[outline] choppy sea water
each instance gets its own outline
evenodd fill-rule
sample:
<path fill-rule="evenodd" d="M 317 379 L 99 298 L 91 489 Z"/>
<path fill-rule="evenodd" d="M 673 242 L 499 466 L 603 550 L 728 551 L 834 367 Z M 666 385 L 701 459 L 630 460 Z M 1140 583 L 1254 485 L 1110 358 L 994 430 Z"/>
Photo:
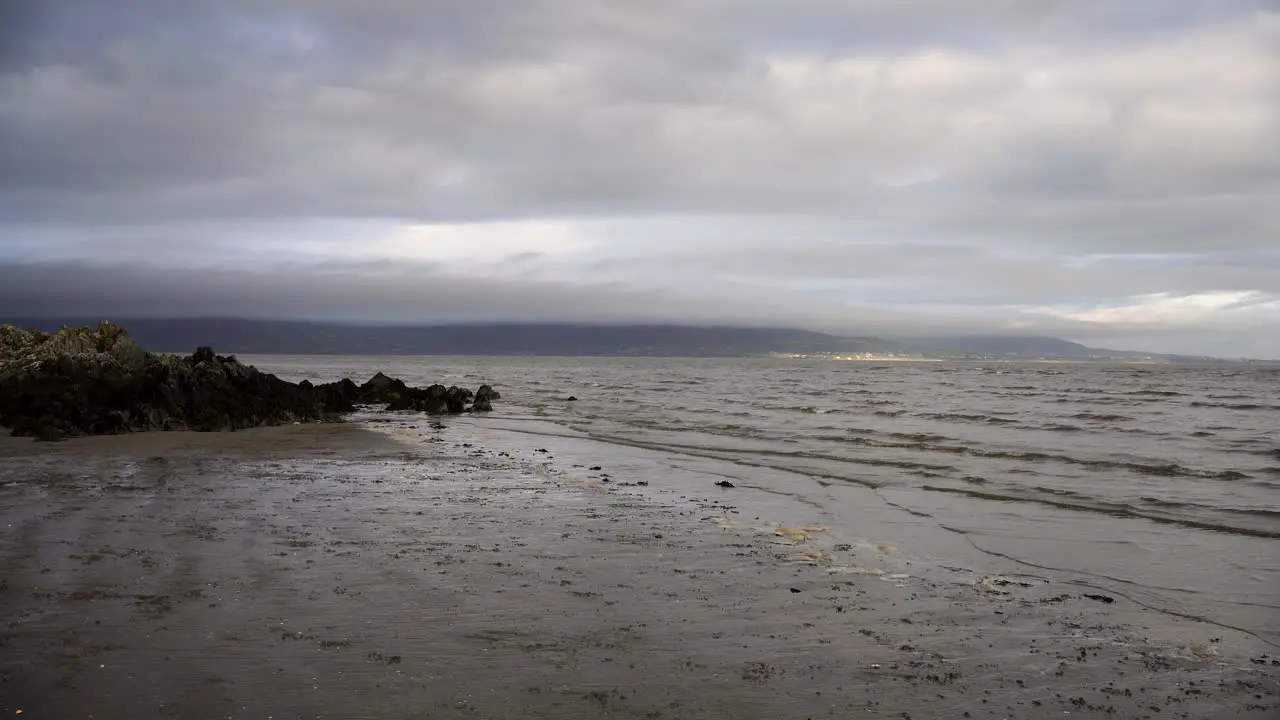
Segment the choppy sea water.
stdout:
<path fill-rule="evenodd" d="M 504 395 L 493 417 L 472 420 L 543 433 L 554 427 L 610 445 L 640 448 L 670 456 L 673 468 L 690 459 L 718 464 L 717 472 L 824 507 L 829 517 L 857 523 L 859 509 L 841 497 L 840 486 L 871 488 L 884 500 L 956 535 L 957 540 L 993 557 L 1012 559 L 1030 568 L 1075 575 L 1172 613 L 1213 620 L 1280 642 L 1280 370 L 1252 367 L 999 363 L 875 363 L 786 360 L 372 357 L 268 357 L 244 359 L 290 379 L 332 380 L 346 375 L 360 381 L 380 370 L 414 384 L 441 382 L 472 386 L 491 381 Z M 784 475 L 813 482 L 779 482 Z M 930 550 L 945 561 L 946 547 Z"/>

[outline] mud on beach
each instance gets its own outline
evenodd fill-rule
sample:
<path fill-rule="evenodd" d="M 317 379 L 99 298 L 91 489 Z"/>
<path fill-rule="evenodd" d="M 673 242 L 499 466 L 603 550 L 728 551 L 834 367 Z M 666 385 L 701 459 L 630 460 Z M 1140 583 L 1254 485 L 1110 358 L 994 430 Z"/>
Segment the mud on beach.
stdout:
<path fill-rule="evenodd" d="M 1032 576 L 985 576 L 971 568 L 924 567 L 912 558 L 910 536 L 841 543 L 799 508 L 769 515 L 748 486 L 727 489 L 656 474 L 636 475 L 508 438 L 477 437 L 467 424 L 421 429 L 392 422 L 266 428 L 230 434 L 167 433 L 84 439 L 52 445 L 5 438 L 0 453 L 0 714 L 28 718 L 838 718 L 859 717 L 958 718 L 1267 718 L 1280 711 L 1280 654 L 1244 633 L 1151 611 L 1115 595 Z"/>

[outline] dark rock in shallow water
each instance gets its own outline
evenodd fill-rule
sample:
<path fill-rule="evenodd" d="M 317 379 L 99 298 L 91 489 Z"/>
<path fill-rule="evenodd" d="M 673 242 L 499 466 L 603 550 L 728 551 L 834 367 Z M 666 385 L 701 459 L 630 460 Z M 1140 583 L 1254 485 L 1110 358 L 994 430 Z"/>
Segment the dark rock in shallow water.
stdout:
<path fill-rule="evenodd" d="M 450 386 L 445 394 L 445 400 L 449 414 L 458 414 L 465 411 L 467 402 L 471 399 L 472 393 L 468 390 L 462 389 L 455 386 Z"/>
<path fill-rule="evenodd" d="M 492 411 L 492 401 L 498 399 L 502 396 L 488 384 L 484 384 L 478 389 L 474 395 L 472 410 L 474 412 L 487 412 Z"/>
<path fill-rule="evenodd" d="M 386 409 L 390 411 L 416 411 L 435 415 L 452 414 L 458 414 L 465 411 L 465 402 L 461 397 L 456 387 L 447 389 L 440 385 L 433 385 L 425 389 L 408 388 L 391 399 Z"/>
<path fill-rule="evenodd" d="M 233 356 L 217 356 L 212 348 L 202 347 L 189 357 L 151 354 L 142 350 L 122 328 L 105 322 L 96 329 L 67 328 L 48 334 L 0 325 L 0 426 L 11 427 L 13 434 L 51 440 L 94 434 L 112 434 L 150 430 L 235 430 L 266 425 L 333 420 L 365 403 L 387 403 L 391 409 L 408 409 L 434 413 L 462 413 L 473 392 L 437 385 L 421 390 L 380 373 L 360 387 L 348 379 L 329 384 L 291 383 L 243 364 Z M 484 408 L 492 409 L 487 394 Z"/>
<path fill-rule="evenodd" d="M 728 481 L 719 481 L 715 483 L 715 485 L 722 488 L 734 488 L 735 486 L 734 484 Z"/>
<path fill-rule="evenodd" d="M 402 381 L 388 377 L 383 372 L 379 372 L 359 388 L 361 401 L 368 403 L 389 403 L 394 405 L 409 402 L 406 398 L 410 395 L 410 388 Z"/>
<path fill-rule="evenodd" d="M 361 387 L 367 391 L 388 390 L 392 388 L 396 385 L 396 381 L 383 373 L 379 371 L 368 381 Z"/>

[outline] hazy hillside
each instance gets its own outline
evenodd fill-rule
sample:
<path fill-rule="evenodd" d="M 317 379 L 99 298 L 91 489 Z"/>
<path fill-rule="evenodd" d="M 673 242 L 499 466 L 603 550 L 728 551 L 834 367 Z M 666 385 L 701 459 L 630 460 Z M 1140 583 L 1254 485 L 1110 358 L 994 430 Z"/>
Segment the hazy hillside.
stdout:
<path fill-rule="evenodd" d="M 973 336 L 950 336 L 915 338 L 914 342 L 937 352 L 960 355 L 982 355 L 1047 356 L 1064 358 L 1096 356 L 1098 351 L 1081 344 L 1053 337 L 1035 336 L 1009 336 L 975 335 Z"/>
<path fill-rule="evenodd" d="M 889 354 L 955 357 L 1090 359 L 1151 358 L 1173 362 L 1202 360 L 1198 358 L 1097 349 L 1057 338 L 988 335 L 890 339 L 871 337 L 843 337 L 800 329 L 720 326 L 537 324 L 524 323 L 403 326 L 208 318 L 175 319 L 106 317 L 126 327 L 145 349 L 164 352 L 189 352 L 200 345 L 211 345 L 221 353 L 270 354 L 456 355 L 738 357 L 785 353 L 808 354 Z M 65 325 L 96 325 L 101 318 L 0 318 L 0 322 L 49 330 Z"/>
<path fill-rule="evenodd" d="M 685 356 L 726 357 L 760 355 L 776 352 L 812 353 L 891 352 L 904 345 L 874 338 L 843 338 L 821 333 L 795 329 L 653 325 L 604 326 L 563 324 L 483 324 L 424 326 L 390 326 L 226 319 L 144 319 L 110 318 L 128 328 L 140 344 L 153 351 L 189 351 L 200 345 L 211 345 L 220 352 L 254 354 L 397 354 L 610 356 Z M 63 324 L 79 325 L 96 323 L 97 319 L 75 318 L 11 319 L 12 323 L 52 330 Z"/>

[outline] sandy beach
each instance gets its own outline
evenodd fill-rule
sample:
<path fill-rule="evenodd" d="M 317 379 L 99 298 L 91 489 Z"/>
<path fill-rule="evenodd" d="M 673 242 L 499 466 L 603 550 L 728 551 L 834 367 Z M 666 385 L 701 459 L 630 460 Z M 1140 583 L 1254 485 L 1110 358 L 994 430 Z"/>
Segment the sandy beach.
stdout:
<path fill-rule="evenodd" d="M 1036 576 L 986 574 L 979 567 L 944 567 L 915 558 L 910 518 L 856 542 L 828 530 L 815 510 L 750 487 L 720 488 L 696 468 L 678 478 L 644 468 L 642 454 L 610 455 L 576 439 L 539 438 L 536 447 L 517 434 L 461 422 L 434 428 L 390 420 L 273 428 L 228 434 L 158 433 L 44 444 L 4 438 L 0 452 L 0 715 L 27 718 L 1044 718 L 1267 718 L 1280 710 L 1280 653 L 1252 635 L 1148 609 L 1126 598 Z"/>

